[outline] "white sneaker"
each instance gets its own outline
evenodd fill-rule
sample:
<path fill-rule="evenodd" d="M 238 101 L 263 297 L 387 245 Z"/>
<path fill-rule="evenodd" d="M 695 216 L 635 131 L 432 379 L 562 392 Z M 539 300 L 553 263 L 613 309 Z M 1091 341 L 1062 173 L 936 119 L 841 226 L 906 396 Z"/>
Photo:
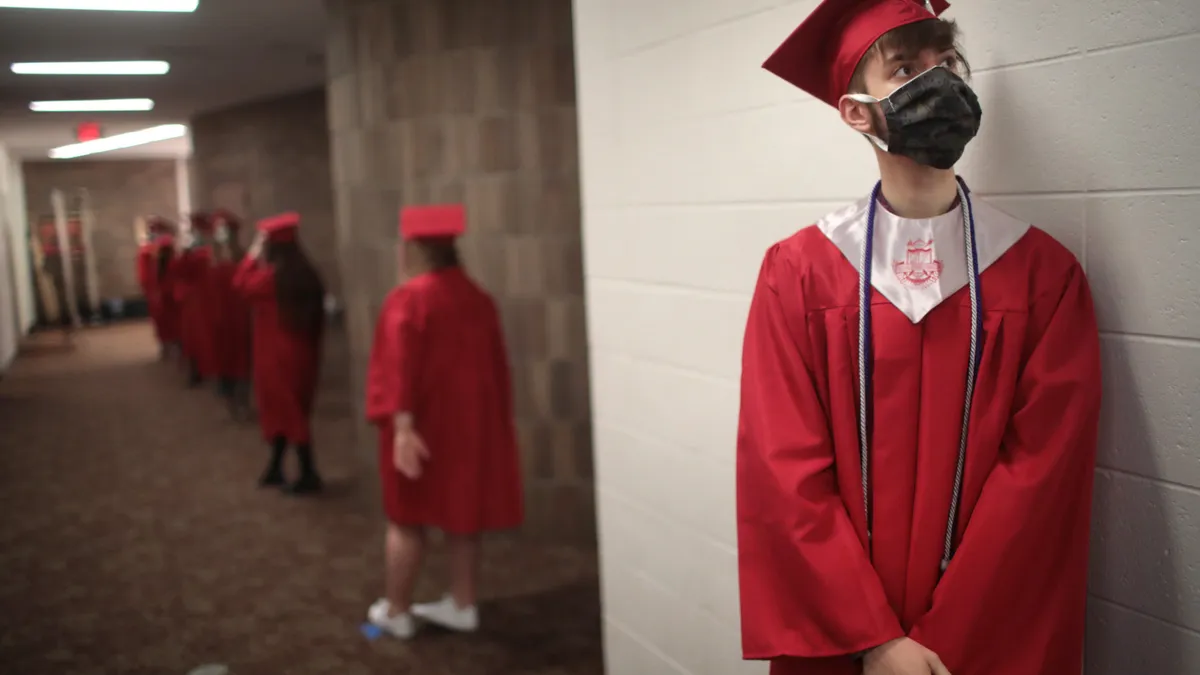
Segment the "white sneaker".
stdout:
<path fill-rule="evenodd" d="M 447 629 L 459 632 L 475 632 L 479 626 L 479 620 L 477 608 L 473 606 L 462 608 L 458 607 L 451 596 L 446 596 L 441 601 L 414 605 L 411 610 L 413 616 Z"/>
<path fill-rule="evenodd" d="M 371 605 L 367 614 L 368 621 L 386 633 L 400 639 L 410 639 L 415 633 L 415 626 L 412 615 L 408 613 L 397 614 L 389 617 L 390 605 L 388 599 L 382 598 Z"/>

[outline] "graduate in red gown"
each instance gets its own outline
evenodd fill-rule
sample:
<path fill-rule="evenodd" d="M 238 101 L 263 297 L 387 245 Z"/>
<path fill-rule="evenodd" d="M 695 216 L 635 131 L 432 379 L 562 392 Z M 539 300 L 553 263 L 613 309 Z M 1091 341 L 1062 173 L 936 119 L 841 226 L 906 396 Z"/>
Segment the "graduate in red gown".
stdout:
<path fill-rule="evenodd" d="M 217 320 L 215 334 L 220 392 L 228 400 L 231 413 L 236 420 L 248 417 L 251 373 L 251 351 L 252 347 L 250 307 L 246 299 L 234 289 L 233 278 L 244 254 L 239 242 L 240 222 L 234 214 L 224 210 L 218 210 L 213 213 L 214 229 L 213 262 L 210 273 L 217 305 Z"/>
<path fill-rule="evenodd" d="M 1101 387 L 1098 334 L 1089 287 L 1079 261 L 1049 235 L 971 194 L 952 169 L 983 119 L 979 103 L 969 86 L 953 23 L 936 18 L 947 4 L 900 0 L 825 0 L 767 61 L 765 68 L 833 107 L 847 125 L 865 135 L 878 160 L 881 179 L 869 196 L 827 215 L 767 250 L 753 297 L 744 342 L 737 458 L 737 497 L 743 645 L 746 658 L 770 660 L 772 675 L 1075 675 L 1082 669 L 1090 513 Z"/>
<path fill-rule="evenodd" d="M 152 322 L 156 338 L 160 346 L 160 352 L 165 359 L 172 342 L 165 330 L 162 298 L 158 272 L 160 248 L 163 244 L 163 238 L 170 234 L 171 230 L 170 224 L 163 218 L 155 216 L 148 219 L 145 239 L 139 243 L 137 258 L 137 275 L 140 288 L 147 303 L 147 310 Z"/>
<path fill-rule="evenodd" d="M 209 214 L 197 213 L 190 216 L 191 229 L 187 236 L 187 243 L 175 260 L 173 267 L 175 297 L 180 307 L 180 325 L 182 349 L 188 371 L 188 386 L 198 386 L 203 382 L 217 377 L 219 368 L 215 329 L 218 315 L 215 289 L 209 274 L 212 263 L 213 223 Z"/>
<path fill-rule="evenodd" d="M 154 303 L 157 307 L 158 318 L 155 323 L 161 340 L 167 347 L 167 354 L 177 358 L 181 355 L 180 306 L 176 299 L 175 284 L 176 238 L 171 232 L 158 237 L 155 241 L 155 262 L 153 287 L 155 291 Z"/>
<path fill-rule="evenodd" d="M 156 338 L 159 338 L 157 320 L 158 308 L 156 304 L 156 295 L 154 274 L 155 270 L 157 247 L 154 241 L 154 232 L 150 229 L 154 224 L 152 220 L 148 225 L 145 237 L 139 241 L 136 260 L 137 278 L 140 289 L 147 303 L 147 310 L 156 330 Z"/>
<path fill-rule="evenodd" d="M 298 240 L 299 214 L 286 213 L 258 222 L 258 235 L 234 275 L 233 286 L 251 306 L 253 319 L 253 380 L 261 430 L 271 449 L 270 461 L 259 482 L 264 486 L 286 486 L 289 493 L 298 495 L 320 492 L 322 481 L 316 469 L 312 449 L 311 417 L 318 380 L 324 318 L 324 288 L 320 276 L 301 248 Z M 284 478 L 283 463 L 288 445 L 295 447 L 301 471 L 299 479 L 289 485 Z"/>
<path fill-rule="evenodd" d="M 455 240 L 466 228 L 463 207 L 450 205 L 406 208 L 401 216 L 402 268 L 409 279 L 387 297 L 377 322 L 367 379 L 366 404 L 368 420 L 378 427 L 380 468 L 384 508 L 389 524 L 386 537 L 387 593 L 368 610 L 368 620 L 390 634 L 404 639 L 414 634 L 414 617 L 465 633 L 477 629 L 476 590 L 480 532 L 518 527 L 523 518 L 522 486 L 514 426 L 509 366 L 500 320 L 494 301 L 460 267 Z M 412 606 L 412 593 L 424 551 L 426 528 L 438 528 L 446 534 L 452 559 L 452 591 L 439 602 Z"/>

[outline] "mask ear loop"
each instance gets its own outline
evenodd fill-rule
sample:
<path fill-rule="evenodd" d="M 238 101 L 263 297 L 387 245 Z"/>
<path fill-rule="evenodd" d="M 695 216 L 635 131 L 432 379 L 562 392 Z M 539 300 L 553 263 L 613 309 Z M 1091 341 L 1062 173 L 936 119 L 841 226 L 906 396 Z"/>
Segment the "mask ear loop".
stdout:
<path fill-rule="evenodd" d="M 877 104 L 882 109 L 884 101 L 887 101 L 900 90 L 938 68 L 944 68 L 940 64 L 929 68 L 908 80 L 900 85 L 887 96 L 881 99 L 862 93 L 849 93 L 843 96 L 857 102 L 867 104 Z M 888 144 L 883 140 L 872 134 L 860 132 L 882 151 L 888 152 Z"/>
<path fill-rule="evenodd" d="M 869 105 L 876 104 L 880 104 L 882 100 L 866 94 L 857 93 L 845 94 L 845 98 L 861 103 Z M 872 134 L 864 132 L 858 132 L 873 143 L 877 147 L 884 152 L 888 152 L 888 144 L 880 138 Z"/>

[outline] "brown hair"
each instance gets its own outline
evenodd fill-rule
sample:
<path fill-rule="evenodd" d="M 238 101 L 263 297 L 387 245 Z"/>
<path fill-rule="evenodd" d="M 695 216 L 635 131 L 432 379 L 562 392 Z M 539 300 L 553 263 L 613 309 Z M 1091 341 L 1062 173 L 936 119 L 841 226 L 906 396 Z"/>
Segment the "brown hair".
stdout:
<path fill-rule="evenodd" d="M 319 337 L 324 327 L 324 306 L 325 290 L 321 277 L 297 241 L 268 241 L 265 247 L 264 257 L 274 270 L 276 299 L 285 327 L 308 336 Z"/>
<path fill-rule="evenodd" d="M 893 51 L 912 56 L 926 49 L 933 49 L 940 52 L 955 50 L 960 63 L 960 75 L 969 76 L 970 68 L 959 43 L 960 31 L 955 21 L 938 19 L 918 21 L 896 28 L 886 33 L 871 46 L 860 60 L 849 84 L 848 93 L 866 93 L 865 74 L 867 66 L 876 59 L 883 58 L 886 53 Z"/>
<path fill-rule="evenodd" d="M 461 264 L 455 238 L 437 238 L 417 239 L 412 242 L 416 247 L 431 272 L 454 267 L 459 267 Z"/>

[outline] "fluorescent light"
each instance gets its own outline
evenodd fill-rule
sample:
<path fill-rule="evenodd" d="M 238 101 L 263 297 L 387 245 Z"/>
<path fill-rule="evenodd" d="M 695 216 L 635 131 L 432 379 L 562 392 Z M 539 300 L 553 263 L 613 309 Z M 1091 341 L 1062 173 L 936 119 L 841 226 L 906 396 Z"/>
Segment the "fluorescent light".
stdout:
<path fill-rule="evenodd" d="M 200 0 L 0 0 L 0 8 L 35 9 L 68 10 L 135 11 L 148 12 L 195 12 Z"/>
<path fill-rule="evenodd" d="M 183 137 L 188 133 L 188 126 L 181 124 L 167 124 L 141 130 L 55 148 L 49 151 L 49 157 L 55 159 L 68 159 L 117 150 Z"/>
<path fill-rule="evenodd" d="M 114 112 L 149 111 L 154 108 L 154 102 L 150 99 L 111 99 L 107 100 L 44 101 L 37 101 L 30 103 L 30 109 L 35 112 Z"/>
<path fill-rule="evenodd" d="M 13 73 L 23 75 L 164 75 L 171 69 L 166 61 L 97 61 L 95 62 L 55 62 L 33 63 L 15 63 L 10 67 Z"/>

